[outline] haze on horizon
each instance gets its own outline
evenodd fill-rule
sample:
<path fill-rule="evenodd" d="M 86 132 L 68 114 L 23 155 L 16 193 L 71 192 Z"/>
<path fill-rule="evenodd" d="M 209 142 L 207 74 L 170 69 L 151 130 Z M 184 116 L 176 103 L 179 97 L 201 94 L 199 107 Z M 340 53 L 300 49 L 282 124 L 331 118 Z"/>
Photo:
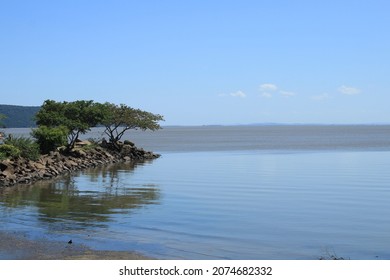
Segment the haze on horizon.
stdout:
<path fill-rule="evenodd" d="M 80 99 L 119 103 L 164 115 L 166 121 L 162 125 L 195 125 L 277 123 L 291 124 L 295 123 L 348 124 L 390 123 L 390 88 L 388 74 L 390 70 L 390 37 L 388 31 L 390 2 L 381 0 L 345 1 L 289 1 L 285 0 L 267 1 L 147 1 L 94 1 L 90 0 L 74 1 L 21 0 L 17 1 L 3 1 L 0 5 L 0 86 L 1 104 L 39 106 L 47 99 L 70 101 Z"/>

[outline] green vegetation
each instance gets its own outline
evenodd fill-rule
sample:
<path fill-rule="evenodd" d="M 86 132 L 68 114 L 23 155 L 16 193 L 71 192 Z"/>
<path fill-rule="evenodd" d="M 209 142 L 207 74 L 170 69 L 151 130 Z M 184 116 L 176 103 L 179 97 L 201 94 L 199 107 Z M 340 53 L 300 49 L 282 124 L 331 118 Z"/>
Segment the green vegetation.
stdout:
<path fill-rule="evenodd" d="M 148 129 L 153 131 L 161 128 L 158 122 L 164 120 L 163 116 L 144 111 L 137 109 L 135 109 L 123 104 L 119 105 L 108 103 L 100 104 L 101 110 L 103 113 L 103 118 L 101 123 L 105 126 L 105 134 L 109 137 L 109 141 L 115 146 L 120 140 L 126 131 L 133 129 L 140 129 L 144 131 Z"/>
<path fill-rule="evenodd" d="M 0 113 L 0 127 L 4 127 L 4 125 L 3 120 L 7 118 L 6 115 Z"/>
<path fill-rule="evenodd" d="M 22 157 L 31 160 L 37 160 L 40 155 L 39 147 L 37 143 L 30 138 L 20 137 L 13 137 L 10 134 L 3 142 L 0 146 L 0 159 L 2 160 L 8 158 L 13 158 Z"/>
<path fill-rule="evenodd" d="M 37 160 L 40 156 L 38 144 L 29 138 L 21 137 L 13 137 L 12 135 L 8 135 L 8 137 L 4 140 L 2 145 L 0 145 L 0 159 L 12 158 L 21 157 L 32 160 Z"/>
<path fill-rule="evenodd" d="M 63 126 L 67 128 L 68 132 L 67 136 L 68 140 L 67 148 L 72 149 L 80 134 L 84 134 L 102 121 L 103 115 L 99 104 L 92 101 L 57 102 L 52 100 L 46 100 L 42 106 L 40 111 L 36 114 L 37 123 L 39 127 L 44 126 L 51 128 Z"/>
<path fill-rule="evenodd" d="M 13 158 L 19 157 L 21 155 L 21 151 L 16 147 L 15 147 L 12 145 L 7 144 L 3 144 L 1 145 L 0 146 L 0 159 Z"/>
<path fill-rule="evenodd" d="M 38 159 L 41 153 L 46 154 L 59 148 L 65 146 L 67 151 L 72 150 L 80 135 L 84 134 L 97 125 L 103 125 L 105 128 L 105 133 L 109 138 L 110 147 L 119 149 L 118 143 L 125 133 L 127 131 L 131 129 L 151 130 L 153 131 L 161 128 L 158 122 L 164 120 L 162 116 L 130 107 L 124 104 L 118 105 L 107 103 L 102 104 L 91 101 L 58 102 L 51 100 L 46 100 L 34 116 L 38 127 L 32 130 L 31 135 L 34 139 L 26 138 L 15 138 L 8 136 L 0 147 L 0 159 L 20 157 L 33 160 Z M 0 121 L 6 117 L 0 114 Z"/>
<path fill-rule="evenodd" d="M 35 127 L 36 125 L 34 118 L 35 114 L 39 111 L 40 107 L 38 106 L 27 106 L 5 105 L 0 105 L 0 115 L 7 116 L 0 121 L 0 127 L 15 128 L 26 128 Z"/>
<path fill-rule="evenodd" d="M 49 127 L 42 125 L 35 129 L 33 129 L 31 135 L 35 138 L 40 149 L 41 153 L 46 154 L 54 150 L 59 147 L 67 145 L 67 140 L 68 130 L 65 126 Z"/>
<path fill-rule="evenodd" d="M 10 134 L 4 141 L 4 145 L 0 145 L 0 147 L 5 146 L 9 146 L 15 148 L 14 151 L 18 150 L 18 152 L 13 154 L 14 155 L 10 155 L 10 157 L 15 157 L 20 156 L 24 158 L 32 160 L 36 160 L 38 159 L 40 155 L 39 146 L 36 142 L 29 138 L 21 137 L 12 137 Z"/>

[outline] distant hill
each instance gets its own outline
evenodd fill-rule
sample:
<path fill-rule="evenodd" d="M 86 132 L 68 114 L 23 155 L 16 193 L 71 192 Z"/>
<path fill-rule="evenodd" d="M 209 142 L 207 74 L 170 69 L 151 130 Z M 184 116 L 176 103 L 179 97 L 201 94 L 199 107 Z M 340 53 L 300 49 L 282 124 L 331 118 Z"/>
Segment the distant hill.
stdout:
<path fill-rule="evenodd" d="M 8 128 L 24 128 L 35 127 L 36 124 L 33 118 L 40 108 L 40 106 L 26 106 L 6 105 L 0 105 L 0 113 L 6 116 L 7 118 L 1 121 L 3 125 Z"/>

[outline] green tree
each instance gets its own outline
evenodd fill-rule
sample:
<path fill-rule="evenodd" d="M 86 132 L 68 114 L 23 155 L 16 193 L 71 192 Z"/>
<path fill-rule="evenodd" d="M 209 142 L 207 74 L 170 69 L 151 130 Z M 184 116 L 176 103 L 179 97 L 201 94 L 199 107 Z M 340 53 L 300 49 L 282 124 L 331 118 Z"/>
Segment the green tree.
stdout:
<path fill-rule="evenodd" d="M 152 131 L 160 129 L 161 127 L 158 122 L 164 120 L 163 116 L 140 110 L 141 109 L 135 109 L 123 104 L 119 105 L 120 106 L 110 103 L 101 104 L 101 110 L 104 116 L 102 122 L 105 127 L 105 133 L 109 138 L 110 142 L 115 145 L 121 139 L 125 132 L 131 129 L 152 130 Z"/>
<path fill-rule="evenodd" d="M 71 102 L 58 102 L 51 100 L 46 100 L 43 104 L 40 110 L 36 115 L 37 126 L 57 127 L 62 126 L 68 128 L 68 146 L 67 144 L 68 149 L 72 149 L 80 134 L 84 134 L 103 120 L 103 113 L 100 109 L 101 105 L 92 101 L 85 101 L 83 100 Z"/>

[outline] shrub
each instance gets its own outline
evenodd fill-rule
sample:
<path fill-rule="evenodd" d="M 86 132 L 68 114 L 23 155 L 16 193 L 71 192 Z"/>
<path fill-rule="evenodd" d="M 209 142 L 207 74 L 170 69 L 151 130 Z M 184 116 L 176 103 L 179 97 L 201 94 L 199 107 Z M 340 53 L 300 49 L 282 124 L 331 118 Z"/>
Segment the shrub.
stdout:
<path fill-rule="evenodd" d="M 12 146 L 17 148 L 20 152 L 20 156 L 31 160 L 36 160 L 38 159 L 40 155 L 39 146 L 36 142 L 29 138 L 23 137 L 16 137 L 16 138 L 9 135 L 4 141 L 4 143 Z"/>
<path fill-rule="evenodd" d="M 40 126 L 36 129 L 33 129 L 31 135 L 36 139 L 40 149 L 42 153 L 48 153 L 55 150 L 56 148 L 67 145 L 67 141 L 68 129 L 63 126 L 54 127 Z"/>
<path fill-rule="evenodd" d="M 14 158 L 19 157 L 21 153 L 21 151 L 16 147 L 12 145 L 8 144 L 4 144 L 0 145 L 0 153 L 1 157 L 6 158 L 10 158 L 8 157 Z"/>

